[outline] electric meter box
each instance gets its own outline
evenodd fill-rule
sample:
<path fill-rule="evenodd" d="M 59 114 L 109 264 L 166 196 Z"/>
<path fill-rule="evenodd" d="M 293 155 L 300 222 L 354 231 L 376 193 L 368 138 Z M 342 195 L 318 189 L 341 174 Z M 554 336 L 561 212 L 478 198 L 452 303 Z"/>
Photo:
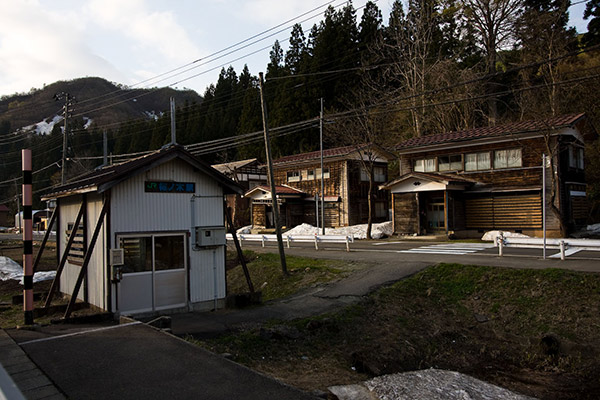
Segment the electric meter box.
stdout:
<path fill-rule="evenodd" d="M 124 265 L 124 249 L 111 249 L 110 252 L 110 265 L 113 266 L 117 266 Z"/>
<path fill-rule="evenodd" d="M 226 232 L 225 227 L 195 227 L 195 243 L 196 247 L 210 247 L 226 245 Z"/>

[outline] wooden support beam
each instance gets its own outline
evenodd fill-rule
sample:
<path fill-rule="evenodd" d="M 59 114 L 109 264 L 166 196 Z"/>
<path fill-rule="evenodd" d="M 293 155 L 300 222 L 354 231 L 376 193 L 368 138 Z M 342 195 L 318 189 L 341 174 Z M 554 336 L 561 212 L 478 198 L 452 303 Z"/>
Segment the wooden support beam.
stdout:
<path fill-rule="evenodd" d="M 84 212 L 84 208 L 86 208 L 86 203 L 84 200 L 80 208 L 73 227 L 72 232 L 67 243 L 59 265 L 57 269 L 56 275 L 53 281 L 48 294 L 44 307 L 46 309 L 48 309 L 50 305 L 55 292 L 58 285 L 59 280 L 67 260 L 68 256 L 76 235 L 78 228 Z M 61 233 L 57 231 L 57 236 Z M 56 250 L 59 252 L 59 249 Z"/>
<path fill-rule="evenodd" d="M 45 234 L 33 265 L 33 271 L 35 275 L 35 273 L 48 240 L 51 230 L 52 227 L 57 217 L 58 213 L 58 208 L 55 208 L 55 209 L 52 215 Z"/>
<path fill-rule="evenodd" d="M 228 207 L 226 202 L 224 202 L 225 212 L 230 231 L 232 235 L 233 239 L 236 249 L 239 261 L 243 269 L 244 274 L 250 291 L 250 293 L 254 293 L 254 289 L 249 272 L 243 254 L 241 247 L 238 241 L 237 235 L 233 224 L 232 219 L 230 212 L 231 209 Z"/>
<path fill-rule="evenodd" d="M 104 203 L 103 207 L 101 211 L 94 231 L 91 240 L 89 247 L 86 250 L 84 260 L 79 274 L 70 300 L 64 315 L 64 319 L 68 319 L 72 311 L 77 298 L 78 293 L 82 284 L 84 276 L 85 276 L 87 271 L 87 267 L 91 258 L 99 233 L 104 221 L 104 218 L 107 213 L 109 207 L 110 201 L 108 197 Z"/>

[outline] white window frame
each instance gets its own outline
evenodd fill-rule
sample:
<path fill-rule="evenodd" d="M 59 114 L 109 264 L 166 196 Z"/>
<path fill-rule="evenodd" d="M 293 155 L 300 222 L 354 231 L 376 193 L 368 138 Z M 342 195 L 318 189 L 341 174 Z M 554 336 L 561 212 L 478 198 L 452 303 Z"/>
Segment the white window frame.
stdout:
<path fill-rule="evenodd" d="M 464 167 L 465 171 L 480 171 L 487 170 L 491 169 L 491 162 L 492 162 L 490 153 L 491 152 L 487 151 L 485 152 L 469 153 L 465 154 L 464 163 Z M 468 158 L 473 156 L 475 157 L 475 168 L 470 168 Z M 483 159 L 483 155 L 487 155 L 487 161 Z"/>
<path fill-rule="evenodd" d="M 432 158 L 418 159 L 414 160 L 413 165 L 413 170 L 416 172 L 436 172 L 437 168 L 436 158 L 434 157 Z"/>
<path fill-rule="evenodd" d="M 442 172 L 451 171 L 459 171 L 463 169 L 462 158 L 462 154 L 454 154 L 452 155 L 438 156 L 438 171 Z M 440 160 L 443 158 L 447 158 L 449 162 L 445 163 Z M 443 168 L 444 165 L 447 165 L 447 168 Z M 454 157 L 455 161 L 452 160 Z M 455 160 L 458 158 L 458 161 Z"/>
<path fill-rule="evenodd" d="M 511 149 L 507 149 L 499 150 L 494 151 L 494 159 L 493 163 L 494 165 L 494 169 L 498 169 L 519 168 L 523 166 L 522 157 L 522 149 L 518 148 Z"/>
<path fill-rule="evenodd" d="M 288 172 L 287 173 L 287 182 L 297 182 L 301 181 L 301 176 L 300 171 L 290 171 Z"/>

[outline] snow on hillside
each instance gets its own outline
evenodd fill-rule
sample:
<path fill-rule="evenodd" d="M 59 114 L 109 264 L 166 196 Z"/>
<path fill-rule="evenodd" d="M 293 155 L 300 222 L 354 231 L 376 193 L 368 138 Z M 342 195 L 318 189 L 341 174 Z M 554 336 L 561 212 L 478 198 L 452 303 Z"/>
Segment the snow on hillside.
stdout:
<path fill-rule="evenodd" d="M 63 120 L 63 116 L 56 115 L 49 121 L 47 119 L 37 123 L 21 128 L 22 131 L 35 131 L 35 133 L 42 135 L 46 135 L 51 133 L 55 125 Z"/>

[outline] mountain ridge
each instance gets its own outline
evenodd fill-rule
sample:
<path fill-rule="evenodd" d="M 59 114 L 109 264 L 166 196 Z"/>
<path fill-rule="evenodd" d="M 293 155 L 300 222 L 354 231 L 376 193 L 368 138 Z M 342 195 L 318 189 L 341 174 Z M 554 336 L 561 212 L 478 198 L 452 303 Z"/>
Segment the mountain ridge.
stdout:
<path fill-rule="evenodd" d="M 64 92 L 75 98 L 71 114 L 73 118 L 81 121 L 81 126 L 88 125 L 103 126 L 109 124 L 121 123 L 134 119 L 154 119 L 163 112 L 169 110 L 170 97 L 174 97 L 177 106 L 188 102 L 202 103 L 202 97 L 192 90 L 177 90 L 169 87 L 137 89 L 114 83 L 99 77 L 86 77 L 65 81 L 58 81 L 38 89 L 33 89 L 27 93 L 20 93 L 0 97 L 0 121 L 4 128 L 2 133 L 14 132 L 20 130 L 33 130 L 38 123 L 58 122 L 55 117 L 62 114 L 63 101 L 56 101 L 54 97 L 57 93 Z"/>

